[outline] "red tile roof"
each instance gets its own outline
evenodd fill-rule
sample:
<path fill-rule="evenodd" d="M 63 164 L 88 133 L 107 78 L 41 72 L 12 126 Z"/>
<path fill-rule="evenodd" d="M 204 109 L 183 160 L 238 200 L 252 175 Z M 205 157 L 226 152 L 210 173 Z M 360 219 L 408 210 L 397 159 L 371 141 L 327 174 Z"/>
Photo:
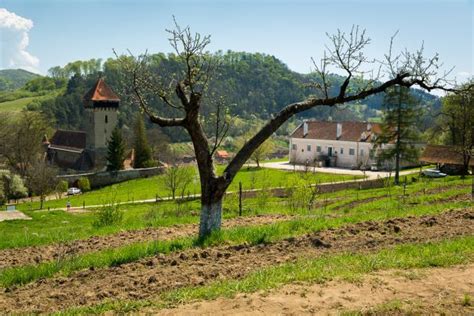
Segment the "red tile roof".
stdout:
<path fill-rule="evenodd" d="M 85 94 L 84 99 L 86 101 L 108 101 L 119 102 L 120 100 L 119 98 L 105 82 L 103 78 L 100 78 L 92 88 Z"/>
<path fill-rule="evenodd" d="M 427 145 L 425 149 L 420 158 L 420 161 L 431 163 L 436 163 L 458 165 L 463 165 L 463 157 L 462 153 L 452 146 L 436 145 Z M 470 166 L 474 166 L 474 157 L 471 156 L 469 164 Z"/>
<path fill-rule="evenodd" d="M 217 151 L 216 152 L 216 157 L 222 159 L 226 159 L 230 158 L 230 155 L 227 151 L 223 150 L 219 150 Z"/>
<path fill-rule="evenodd" d="M 81 131 L 57 130 L 51 139 L 50 144 L 52 147 L 70 149 L 86 149 L 86 133 Z"/>
<path fill-rule="evenodd" d="M 308 127 L 308 134 L 304 137 L 303 124 L 301 124 L 293 133 L 290 137 L 295 138 L 318 139 L 329 140 L 352 141 L 362 141 L 369 142 L 373 140 L 373 135 L 377 135 L 381 132 L 381 128 L 380 124 L 376 123 L 345 121 L 341 122 L 325 121 L 307 121 Z M 337 138 L 337 126 L 338 122 L 342 127 L 341 137 Z"/>

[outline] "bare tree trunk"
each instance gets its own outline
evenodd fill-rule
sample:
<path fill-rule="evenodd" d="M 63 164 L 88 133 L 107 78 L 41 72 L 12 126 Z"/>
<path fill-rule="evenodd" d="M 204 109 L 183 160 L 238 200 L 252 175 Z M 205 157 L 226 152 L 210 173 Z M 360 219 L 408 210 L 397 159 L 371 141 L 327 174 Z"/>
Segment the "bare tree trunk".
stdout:
<path fill-rule="evenodd" d="M 402 121 L 401 112 L 402 100 L 401 91 L 401 87 L 397 87 L 399 92 L 398 94 L 399 100 L 398 98 L 397 119 L 397 133 L 396 144 L 396 148 L 395 175 L 395 180 L 394 178 L 395 185 L 399 185 L 400 162 L 401 146 L 401 119 Z"/>

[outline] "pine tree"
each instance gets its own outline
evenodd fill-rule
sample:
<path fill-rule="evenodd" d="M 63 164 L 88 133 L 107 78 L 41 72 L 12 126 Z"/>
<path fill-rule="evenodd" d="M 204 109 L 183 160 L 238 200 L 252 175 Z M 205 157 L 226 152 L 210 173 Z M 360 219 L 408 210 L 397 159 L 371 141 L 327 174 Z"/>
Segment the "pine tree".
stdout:
<path fill-rule="evenodd" d="M 136 168 L 143 168 L 152 166 L 153 164 L 151 149 L 148 143 L 145 132 L 145 128 L 143 118 L 141 114 L 139 113 L 136 118 L 134 129 L 134 149 L 135 157 L 133 167 Z"/>
<path fill-rule="evenodd" d="M 395 160 L 395 184 L 399 184 L 399 176 L 401 160 L 409 162 L 416 162 L 419 156 L 419 151 L 416 144 L 419 139 L 419 132 L 417 128 L 418 119 L 421 117 L 421 111 L 418 100 L 412 96 L 409 89 L 405 87 L 397 86 L 388 90 L 385 95 L 383 109 L 384 113 L 382 123 L 382 131 L 375 141 L 375 147 L 378 151 L 378 159 L 379 163 Z M 383 144 L 389 144 L 388 146 Z"/>
<path fill-rule="evenodd" d="M 107 163 L 107 171 L 114 171 L 123 169 L 123 163 L 125 159 L 125 144 L 120 130 L 117 125 L 114 129 L 108 142 Z"/>

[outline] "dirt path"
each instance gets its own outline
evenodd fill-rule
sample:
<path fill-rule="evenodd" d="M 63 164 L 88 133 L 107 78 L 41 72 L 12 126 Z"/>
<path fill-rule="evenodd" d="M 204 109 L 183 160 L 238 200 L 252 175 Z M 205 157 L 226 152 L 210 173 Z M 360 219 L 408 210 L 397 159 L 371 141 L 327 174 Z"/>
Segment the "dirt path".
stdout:
<path fill-rule="evenodd" d="M 418 315 L 474 315 L 474 301 L 470 305 L 463 301 L 466 294 L 474 299 L 474 264 L 465 266 L 416 270 L 393 270 L 370 274 L 357 284 L 339 281 L 332 281 L 324 284 L 306 285 L 289 285 L 270 293 L 257 293 L 238 296 L 232 299 L 220 299 L 184 305 L 173 309 L 162 310 L 144 309 L 144 313 L 167 315 L 312 315 L 336 315 L 344 311 L 356 311 L 373 315 L 377 313 L 381 315 L 403 315 L 407 314 Z M 402 302 L 396 305 L 395 301 Z"/>
<path fill-rule="evenodd" d="M 291 238 L 270 244 L 230 246 L 201 249 L 191 249 L 178 253 L 173 253 L 166 256 L 160 255 L 115 267 L 93 270 L 84 270 L 67 277 L 58 277 L 42 280 L 17 288 L 5 289 L 4 293 L 0 293 L 0 310 L 11 312 L 42 312 L 62 310 L 72 306 L 80 306 L 96 304 L 106 299 L 128 300 L 153 298 L 161 292 L 186 286 L 194 286 L 207 284 L 216 280 L 230 278 L 234 279 L 243 277 L 251 272 L 265 267 L 295 260 L 305 257 L 315 257 L 325 254 L 345 251 L 356 252 L 372 251 L 404 243 L 434 241 L 458 236 L 474 234 L 474 208 L 455 210 L 432 216 L 398 218 L 382 222 L 364 222 L 337 229 L 332 229 L 295 238 Z"/>
<path fill-rule="evenodd" d="M 36 264 L 41 262 L 54 260 L 80 254 L 128 245 L 133 243 L 157 240 L 169 240 L 196 234 L 198 230 L 197 224 L 191 224 L 187 225 L 177 225 L 169 227 L 148 228 L 143 230 L 123 231 L 115 234 L 102 236 L 95 236 L 85 239 L 72 241 L 64 243 L 57 243 L 48 245 L 19 248 L 13 248 L 0 250 L 0 269 L 4 268 L 24 265 L 29 264 Z M 280 221 L 289 220 L 294 217 L 287 215 L 273 215 L 263 215 L 233 218 L 223 222 L 223 227 L 227 228 L 239 226 L 262 225 Z"/>

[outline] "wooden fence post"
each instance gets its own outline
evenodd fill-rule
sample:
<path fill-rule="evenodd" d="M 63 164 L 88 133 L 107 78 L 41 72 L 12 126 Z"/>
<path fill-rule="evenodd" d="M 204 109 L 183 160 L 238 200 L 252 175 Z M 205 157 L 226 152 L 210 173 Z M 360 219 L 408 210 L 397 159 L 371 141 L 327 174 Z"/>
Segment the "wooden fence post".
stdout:
<path fill-rule="evenodd" d="M 239 216 L 242 216 L 242 182 L 239 182 Z"/>

